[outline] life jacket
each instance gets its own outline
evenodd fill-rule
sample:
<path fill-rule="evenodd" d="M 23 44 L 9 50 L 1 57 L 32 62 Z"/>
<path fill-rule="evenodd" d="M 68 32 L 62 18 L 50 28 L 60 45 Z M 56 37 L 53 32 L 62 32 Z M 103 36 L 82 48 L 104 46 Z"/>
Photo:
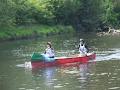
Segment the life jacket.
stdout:
<path fill-rule="evenodd" d="M 81 51 L 86 51 L 88 53 L 89 52 L 89 49 L 86 43 L 82 42 L 79 43 L 79 50 L 80 50 L 80 46 L 82 50 Z M 82 49 L 82 48 L 84 48 Z M 84 49 L 84 50 L 83 50 Z"/>
<path fill-rule="evenodd" d="M 54 51 L 54 49 L 50 48 L 46 48 L 45 53 L 48 57 L 54 57 L 55 56 Z"/>
<path fill-rule="evenodd" d="M 87 49 L 86 49 L 84 44 L 81 44 L 79 47 L 79 52 L 82 53 L 86 54 L 87 53 Z"/>

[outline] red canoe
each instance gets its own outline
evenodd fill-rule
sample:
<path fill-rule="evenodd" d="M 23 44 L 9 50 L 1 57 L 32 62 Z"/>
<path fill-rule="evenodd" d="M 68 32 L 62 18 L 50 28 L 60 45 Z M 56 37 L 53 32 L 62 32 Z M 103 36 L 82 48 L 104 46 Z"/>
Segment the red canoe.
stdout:
<path fill-rule="evenodd" d="M 76 56 L 72 57 L 60 57 L 55 59 L 55 61 L 51 62 L 37 61 L 33 61 L 31 62 L 32 66 L 32 68 L 36 68 L 45 67 L 53 66 L 57 66 L 70 63 L 77 63 L 75 62 L 85 63 L 89 61 L 90 60 L 92 60 L 96 58 L 96 54 L 94 53 L 90 53 L 92 54 L 88 54 L 87 56 L 78 56 L 74 57 Z"/>

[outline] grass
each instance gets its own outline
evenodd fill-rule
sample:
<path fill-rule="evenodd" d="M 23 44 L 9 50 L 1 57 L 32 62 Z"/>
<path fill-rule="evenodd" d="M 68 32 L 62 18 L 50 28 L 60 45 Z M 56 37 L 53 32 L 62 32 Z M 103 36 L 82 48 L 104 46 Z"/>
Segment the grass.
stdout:
<path fill-rule="evenodd" d="M 66 26 L 58 25 L 54 26 L 40 25 L 32 25 L 30 26 L 20 26 L 8 29 L 7 29 L 2 30 L 1 28 L 0 33 L 0 40 L 9 40 L 24 39 L 31 38 L 42 37 L 50 35 L 58 34 L 69 33 L 73 33 L 74 31 L 73 27 L 71 26 Z"/>

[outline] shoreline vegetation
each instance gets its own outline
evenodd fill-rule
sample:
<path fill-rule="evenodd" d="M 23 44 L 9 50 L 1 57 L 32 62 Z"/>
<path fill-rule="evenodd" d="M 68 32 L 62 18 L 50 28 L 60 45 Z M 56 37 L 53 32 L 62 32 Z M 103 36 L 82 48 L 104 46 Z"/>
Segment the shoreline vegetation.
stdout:
<path fill-rule="evenodd" d="M 98 32 L 97 35 L 97 36 L 101 36 L 99 37 L 104 36 L 120 36 L 120 29 L 116 29 L 109 27 L 107 31 Z"/>
<path fill-rule="evenodd" d="M 48 36 L 58 34 L 70 33 L 74 33 L 75 31 L 72 26 L 68 26 L 58 25 L 54 26 L 42 25 L 32 25 L 30 26 L 23 26 L 15 27 L 8 29 L 0 30 L 0 41 L 5 41 L 16 40 L 27 39 L 31 39 L 35 38 Z"/>
<path fill-rule="evenodd" d="M 61 34 L 75 32 L 77 31 L 81 33 L 83 32 L 87 33 L 88 32 L 93 32 L 98 33 L 98 36 L 110 35 L 114 35 L 118 34 L 119 30 L 110 30 L 109 32 L 109 27 L 114 28 L 120 28 L 120 0 L 3 0 L 1 1 L 0 2 L 0 41 L 3 40 L 10 40 L 27 39 L 31 38 L 42 37 L 55 34 Z"/>
<path fill-rule="evenodd" d="M 29 26 L 27 25 L 25 26 L 18 26 L 10 28 L 6 28 L 5 30 L 5 28 L 2 30 L 0 30 L 0 41 L 7 41 L 18 40 L 29 39 L 33 39 L 43 37 L 45 37 L 58 34 L 60 35 L 61 34 L 66 34 L 75 33 L 76 31 L 72 26 L 68 25 L 69 26 L 59 25 L 50 26 L 48 25 L 33 25 Z M 101 37 L 102 36 L 120 36 L 120 29 L 117 29 L 111 28 L 109 26 L 108 30 L 99 32 L 96 33 L 96 35 Z"/>

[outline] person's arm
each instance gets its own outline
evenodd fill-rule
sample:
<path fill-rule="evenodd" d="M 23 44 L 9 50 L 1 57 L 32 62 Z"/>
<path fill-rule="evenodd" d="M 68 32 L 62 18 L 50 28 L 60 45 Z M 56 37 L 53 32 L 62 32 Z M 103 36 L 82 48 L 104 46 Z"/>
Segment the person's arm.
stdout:
<path fill-rule="evenodd" d="M 89 48 L 87 44 L 85 42 L 85 47 L 87 51 L 87 54 L 89 52 Z"/>
<path fill-rule="evenodd" d="M 45 48 L 44 54 L 46 54 L 46 50 Z"/>
<path fill-rule="evenodd" d="M 53 54 L 55 55 L 55 52 L 53 48 L 51 48 Z"/>

